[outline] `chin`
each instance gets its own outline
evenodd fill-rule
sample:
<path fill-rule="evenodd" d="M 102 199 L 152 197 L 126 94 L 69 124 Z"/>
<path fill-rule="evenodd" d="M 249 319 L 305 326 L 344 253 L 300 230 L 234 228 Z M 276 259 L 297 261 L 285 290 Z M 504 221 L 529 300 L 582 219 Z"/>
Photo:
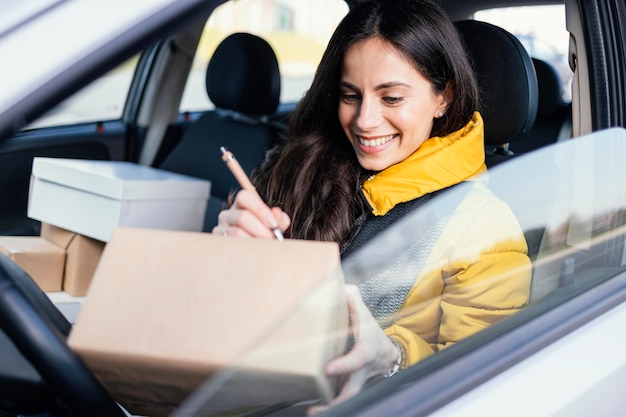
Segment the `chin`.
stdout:
<path fill-rule="evenodd" d="M 380 161 L 363 160 L 360 157 L 359 162 L 362 168 L 369 171 L 378 172 L 383 170 L 394 164 Z"/>

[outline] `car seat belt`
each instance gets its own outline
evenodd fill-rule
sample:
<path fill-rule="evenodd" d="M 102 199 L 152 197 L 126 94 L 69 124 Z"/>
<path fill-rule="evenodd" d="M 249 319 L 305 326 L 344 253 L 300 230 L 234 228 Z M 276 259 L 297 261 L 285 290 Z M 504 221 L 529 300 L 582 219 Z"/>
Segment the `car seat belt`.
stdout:
<path fill-rule="evenodd" d="M 453 213 L 471 188 L 471 181 L 451 186 L 455 190 L 439 195 L 441 190 L 398 205 L 385 216 L 374 216 L 369 213 L 367 219 L 349 247 L 344 250 L 342 265 L 346 282 L 358 285 L 365 303 L 382 328 L 390 327 L 394 315 L 402 306 L 407 295 L 419 277 L 423 266 Z M 406 215 L 416 212 L 421 207 L 419 219 L 414 216 L 409 219 Z M 425 205 L 438 195 L 438 204 L 427 206 Z M 366 244 L 376 237 L 376 245 Z M 402 230 L 392 226 L 402 223 Z"/>

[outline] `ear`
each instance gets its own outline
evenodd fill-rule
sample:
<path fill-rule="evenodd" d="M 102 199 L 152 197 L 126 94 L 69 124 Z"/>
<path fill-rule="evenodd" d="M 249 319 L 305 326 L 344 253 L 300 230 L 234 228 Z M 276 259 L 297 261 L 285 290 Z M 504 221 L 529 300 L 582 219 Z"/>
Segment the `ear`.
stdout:
<path fill-rule="evenodd" d="M 438 99 L 439 103 L 436 109 L 435 118 L 442 117 L 447 111 L 449 106 L 452 101 L 454 94 L 454 88 L 449 80 L 444 91 L 438 94 Z"/>

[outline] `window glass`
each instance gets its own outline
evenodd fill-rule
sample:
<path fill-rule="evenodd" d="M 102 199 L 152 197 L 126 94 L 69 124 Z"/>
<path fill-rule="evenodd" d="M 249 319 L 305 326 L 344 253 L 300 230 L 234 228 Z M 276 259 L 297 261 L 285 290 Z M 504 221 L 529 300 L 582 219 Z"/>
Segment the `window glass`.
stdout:
<path fill-rule="evenodd" d="M 480 11 L 474 14 L 474 19 L 491 23 L 504 28 L 516 36 L 527 50 L 530 56 L 546 61 L 554 67 L 560 75 L 562 82 L 563 99 L 571 102 L 571 83 L 573 75 L 568 63 L 568 57 L 569 35 L 566 29 L 564 5 L 550 5 L 548 6 L 533 6 L 498 8 Z"/>
<path fill-rule="evenodd" d="M 285 0 L 280 2 L 267 0 L 240 0 L 226 3 L 216 9 L 207 23 L 198 47 L 196 57 L 181 102 L 181 111 L 202 111 L 213 107 L 208 98 L 205 85 L 205 73 L 209 59 L 219 43 L 228 35 L 235 32 L 248 32 L 262 37 L 271 45 L 277 56 L 281 74 L 281 103 L 298 101 L 311 83 L 314 73 L 328 41 L 338 23 L 348 10 L 347 3 L 342 0 L 321 0 L 314 2 L 304 2 L 300 0 Z M 265 16 L 261 20 L 257 16 Z"/>
<path fill-rule="evenodd" d="M 391 298 L 374 306 L 398 316 L 396 335 L 410 330 L 439 351 L 453 345 L 440 342 L 453 335 L 462 344 L 471 333 L 468 329 L 498 324 L 509 316 L 543 302 L 541 308 L 572 300 L 572 292 L 586 291 L 624 270 L 626 262 L 626 166 L 622 161 L 626 148 L 626 129 L 615 128 L 543 148 L 524 157 L 516 158 L 492 168 L 488 176 L 453 187 L 416 208 L 342 262 L 342 271 L 347 281 L 359 285 L 365 300 L 376 300 L 373 293 L 367 293 L 369 279 L 374 275 L 381 296 Z M 302 323 L 289 320 L 304 317 L 303 311 L 324 299 L 329 307 L 333 299 L 327 279 L 300 301 L 297 308 L 287 310 L 281 326 L 273 327 L 234 362 L 233 368 L 214 375 L 196 393 L 192 407 L 214 407 L 244 404 L 255 399 L 240 378 L 260 363 L 288 366 L 290 356 L 312 362 L 320 357 L 307 351 L 317 349 L 320 343 L 332 344 L 345 341 L 345 334 L 340 331 L 323 333 L 331 320 L 322 314 L 317 316 L 316 326 L 308 326 L 299 344 L 282 333 L 302 329 Z M 504 215 L 509 209 L 515 215 L 529 247 L 538 246 L 538 253 L 531 257 L 533 272 L 532 281 L 519 272 L 523 265 L 513 249 L 517 233 Z M 494 239 L 499 247 L 499 267 L 475 270 L 481 257 L 493 255 Z M 394 305 L 394 297 L 414 285 L 411 299 L 421 301 L 409 307 L 409 301 Z M 433 322 L 438 322 L 441 313 L 445 318 L 441 328 L 455 329 L 452 333 L 427 331 Z M 434 282 L 441 280 L 443 271 L 447 296 L 431 289 Z M 531 304 L 511 308 L 520 297 L 524 300 L 529 291 Z M 467 302 L 485 301 L 491 308 L 471 308 Z M 454 246 L 453 250 L 427 242 L 432 239 Z M 471 314 L 471 319 L 465 322 L 455 321 L 459 314 Z M 270 396 L 272 387 L 269 377 L 263 395 Z M 284 389 L 276 396 L 282 401 L 291 393 Z M 302 415 L 267 411 L 267 415 Z M 425 364 L 432 357 L 426 356 L 415 365 Z M 511 326 L 523 324 L 520 320 L 508 321 Z M 428 372 L 434 368 L 427 365 L 421 369 Z M 367 396 L 374 391 L 364 391 L 360 396 Z M 470 207 L 477 204 L 475 213 Z"/>
<path fill-rule="evenodd" d="M 115 120 L 121 118 L 133 75 L 138 61 L 138 57 L 134 57 L 107 73 L 53 108 L 26 128 L 27 129 L 84 123 L 89 122 Z"/>

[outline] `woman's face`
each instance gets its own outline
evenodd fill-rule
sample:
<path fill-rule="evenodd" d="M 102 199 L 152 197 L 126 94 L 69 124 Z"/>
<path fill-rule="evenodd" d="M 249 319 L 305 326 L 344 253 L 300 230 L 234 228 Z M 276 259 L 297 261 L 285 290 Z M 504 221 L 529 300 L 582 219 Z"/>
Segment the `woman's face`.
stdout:
<path fill-rule="evenodd" d="M 431 84 L 397 49 L 381 39 L 371 38 L 357 43 L 350 47 L 345 54 L 341 73 L 339 107 L 339 120 L 355 151 L 360 164 L 363 168 L 374 171 L 380 171 L 405 159 L 419 148 L 429 137 L 434 119 L 441 112 L 445 112 L 449 102 L 448 93 L 435 94 Z"/>

